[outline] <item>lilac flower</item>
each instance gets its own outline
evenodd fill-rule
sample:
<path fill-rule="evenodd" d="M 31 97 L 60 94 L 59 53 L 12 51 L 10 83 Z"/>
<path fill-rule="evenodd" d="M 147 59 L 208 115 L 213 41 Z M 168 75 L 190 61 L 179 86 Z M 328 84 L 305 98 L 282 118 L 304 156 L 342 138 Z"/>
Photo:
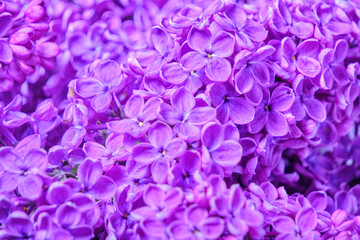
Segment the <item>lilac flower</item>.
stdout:
<path fill-rule="evenodd" d="M 211 217 L 206 209 L 193 204 L 186 209 L 185 215 L 184 219 L 172 221 L 168 227 L 170 234 L 173 239 L 197 239 L 201 238 L 212 239 L 218 239 L 224 230 L 224 222 L 221 218 L 217 217 Z"/>
<path fill-rule="evenodd" d="M 171 213 L 175 210 L 177 206 L 181 204 L 183 199 L 183 194 L 180 188 L 173 188 L 169 186 L 165 185 L 161 185 L 149 184 L 144 191 L 143 199 L 146 206 L 140 207 L 132 211 L 131 216 L 136 219 L 140 219 L 144 220 L 148 218 L 163 219 L 169 217 Z"/>
<path fill-rule="evenodd" d="M 291 218 L 287 216 L 278 216 L 273 219 L 273 225 L 275 230 L 280 233 L 275 239 L 292 239 L 315 238 L 319 238 L 319 232 L 314 231 L 317 221 L 317 217 L 316 213 L 312 207 L 306 207 L 308 208 L 303 208 L 296 214 L 295 221 Z"/>
<path fill-rule="evenodd" d="M 145 72 L 151 72 L 158 71 L 165 64 L 173 59 L 175 51 L 176 46 L 173 38 L 167 34 L 164 30 L 158 27 L 154 27 L 151 31 L 149 41 L 151 45 L 152 49 L 150 49 L 138 52 L 135 56 L 139 62 L 141 66 L 146 68 Z"/>
<path fill-rule="evenodd" d="M 12 28 L 13 25 L 12 16 L 9 12 L 2 12 L 0 16 L 1 27 L 0 30 L 0 36 L 2 39 L 0 42 L 1 53 L 0 54 L 0 62 L 7 64 L 11 63 L 12 59 L 13 61 L 13 56 L 12 51 L 7 40 L 2 38 L 7 35 L 8 31 Z"/>
<path fill-rule="evenodd" d="M 286 37 L 281 42 L 281 66 L 285 69 L 290 72 L 295 72 L 296 69 L 305 76 L 312 78 L 316 77 L 321 71 L 321 66 L 317 58 L 318 51 L 320 47 L 319 42 L 315 39 L 308 39 L 302 42 L 297 46 L 294 41 L 290 38 Z"/>
<path fill-rule="evenodd" d="M 186 149 L 186 145 L 184 141 L 180 138 L 173 138 L 172 130 L 167 124 L 160 122 L 156 122 L 149 128 L 148 133 L 148 139 L 149 143 L 142 143 L 138 144 L 133 148 L 132 152 L 132 156 L 134 160 L 142 164 L 151 165 L 151 170 L 152 176 L 155 181 L 159 183 L 163 183 L 167 177 L 170 166 L 170 161 L 181 155 Z"/>
<path fill-rule="evenodd" d="M 7 219 L 5 224 L 5 228 L 1 230 L 0 231 L 0 237 L 6 239 L 13 239 L 20 238 L 18 239 L 30 238 L 34 237 L 34 230 L 33 225 L 29 217 L 26 213 L 19 211 L 14 211 Z"/>
<path fill-rule="evenodd" d="M 161 72 L 161 75 L 164 80 L 175 85 L 184 85 L 185 89 L 193 94 L 197 92 L 199 88 L 203 87 L 203 80 L 206 76 L 202 71 L 196 70 L 197 71 L 188 70 L 182 67 L 180 63 L 176 62 L 172 62 L 164 66 Z"/>
<path fill-rule="evenodd" d="M 191 93 L 187 91 L 182 87 L 177 90 L 172 94 L 171 99 L 171 105 L 164 103 L 160 104 L 159 118 L 164 121 L 174 126 L 174 133 L 178 134 L 180 137 L 189 142 L 191 142 L 199 139 L 200 129 L 198 127 L 212 120 L 215 116 L 215 110 L 211 107 L 206 106 L 202 107 L 196 107 L 196 103 L 195 99 Z"/>
<path fill-rule="evenodd" d="M 208 171 L 212 168 L 216 169 L 220 167 L 228 168 L 232 168 L 236 166 L 240 162 L 243 151 L 241 145 L 237 142 L 231 139 L 226 139 L 225 130 L 223 126 L 217 123 L 208 123 L 203 127 L 201 135 L 201 141 L 203 145 L 202 150 L 202 155 L 203 167 Z M 220 172 L 224 172 L 221 169 Z"/>
<path fill-rule="evenodd" d="M 81 163 L 77 171 L 78 176 L 82 183 L 82 190 L 88 193 L 96 198 L 101 200 L 106 201 L 113 197 L 115 193 L 116 189 L 116 185 L 112 179 L 106 176 L 102 176 L 103 168 L 100 162 L 98 161 L 95 162 L 87 159 Z"/>
<path fill-rule="evenodd" d="M 314 97 L 314 93 L 316 90 L 309 80 L 305 79 L 301 76 L 298 76 L 293 83 L 293 88 L 296 94 L 294 102 L 291 108 L 291 112 L 295 117 L 297 121 L 304 119 L 307 114 L 309 117 L 318 122 L 323 122 L 326 117 L 326 109 L 323 103 Z"/>
<path fill-rule="evenodd" d="M 90 158 L 94 160 L 101 160 L 102 166 L 105 171 L 111 168 L 116 161 L 119 161 L 123 159 L 123 156 L 126 156 L 126 152 L 122 151 L 121 149 L 123 148 L 122 144 L 123 140 L 123 135 L 110 134 L 107 139 L 106 138 L 105 147 L 95 142 L 86 142 L 84 145 L 84 151 L 87 155 Z"/>
<path fill-rule="evenodd" d="M 224 58 L 231 56 L 234 50 L 234 40 L 233 36 L 228 33 L 224 32 L 218 32 L 215 36 L 208 29 L 202 30 L 192 28 L 189 33 L 187 38 L 187 42 L 190 48 L 194 50 L 187 53 L 181 58 L 181 63 L 183 67 L 192 71 L 201 69 L 205 66 L 205 72 L 208 78 L 213 81 L 223 82 L 227 81 L 230 76 L 231 72 L 231 65 L 229 61 Z"/>
<path fill-rule="evenodd" d="M 235 89 L 241 94 L 250 92 L 253 88 L 258 91 L 253 93 L 256 94 L 255 99 L 261 99 L 262 96 L 259 90 L 258 84 L 262 86 L 266 87 L 272 84 L 275 76 L 271 69 L 270 65 L 263 61 L 269 56 L 275 52 L 275 49 L 271 46 L 265 46 L 260 48 L 255 52 L 249 52 L 245 50 L 239 52 L 235 58 L 235 63 L 234 67 L 237 69 L 241 69 L 235 74 Z"/>
<path fill-rule="evenodd" d="M 91 107 L 97 112 L 103 112 L 109 109 L 112 99 L 112 94 L 122 89 L 124 84 L 121 74 L 120 66 L 115 61 L 108 60 L 100 64 L 94 71 L 90 77 L 79 78 L 76 82 L 75 90 L 77 94 L 84 98 L 91 98 Z"/>
<path fill-rule="evenodd" d="M 47 155 L 45 151 L 40 148 L 40 135 L 32 135 L 25 138 L 18 144 L 16 148 L 8 147 L 4 147 L 0 149 L 0 168 L 2 171 L 0 178 L 0 189 L 7 192 L 12 191 L 17 188 L 19 192 L 22 196 L 31 200 L 36 200 L 42 195 L 43 178 L 47 178 L 45 171 L 47 167 Z"/>
<path fill-rule="evenodd" d="M 292 105 L 294 101 L 294 95 L 293 90 L 285 86 L 280 86 L 274 89 L 270 97 L 268 92 L 264 91 L 264 99 L 256 109 L 255 114 L 254 120 L 249 123 L 248 128 L 250 132 L 255 133 L 259 132 L 265 126 L 268 133 L 273 136 L 285 136 L 288 132 L 288 124 L 286 119 L 282 112 L 289 110 Z"/>
<path fill-rule="evenodd" d="M 246 199 L 242 190 L 239 185 L 234 184 L 231 187 L 228 195 L 222 195 L 215 197 L 211 199 L 211 206 L 218 214 L 224 218 L 228 231 L 235 236 L 244 237 L 248 232 L 250 228 L 260 227 L 263 221 L 263 217 L 261 213 L 257 211 L 245 206 L 245 201 Z"/>
<path fill-rule="evenodd" d="M 271 20 L 270 23 L 272 28 L 277 31 L 283 34 L 285 34 L 289 32 L 293 34 L 302 39 L 304 39 L 308 38 L 312 36 L 314 31 L 314 26 L 305 19 L 303 20 L 305 21 L 300 21 L 296 19 L 294 19 L 293 13 L 290 12 L 289 8 L 284 1 L 280 0 L 279 0 L 277 6 L 277 7 L 274 11 L 274 16 Z"/>
<path fill-rule="evenodd" d="M 320 83 L 320 87 L 329 89 L 333 87 L 332 86 L 334 81 L 342 86 L 348 79 L 347 73 L 343 63 L 348 51 L 348 43 L 344 40 L 338 40 L 335 44 L 334 49 L 325 48 L 321 50 L 319 54 L 319 58 L 321 65 L 325 68 L 321 74 Z"/>
<path fill-rule="evenodd" d="M 253 20 L 248 18 L 245 11 L 237 4 L 228 4 L 222 13 L 216 14 L 214 19 L 221 27 L 227 31 L 231 32 L 235 32 L 235 38 L 237 46 L 241 48 L 251 49 L 255 46 L 253 42 L 257 43 L 261 43 L 265 40 L 267 36 L 267 32 L 263 26 L 263 25 Z"/>
<path fill-rule="evenodd" d="M 133 95 L 127 102 L 125 106 L 124 112 L 127 119 L 112 121 L 108 123 L 108 127 L 110 131 L 119 134 L 124 133 L 128 133 L 134 137 L 140 137 L 144 136 L 150 126 L 150 121 L 156 119 L 156 113 L 157 109 L 162 101 L 158 98 L 150 98 L 144 105 L 144 99 L 139 95 Z"/>
<path fill-rule="evenodd" d="M 183 154 L 183 155 L 179 157 L 179 161 L 173 165 L 170 172 L 168 177 L 168 181 L 170 185 L 175 186 L 182 187 L 183 189 L 188 188 L 192 188 L 196 185 L 195 176 L 201 169 L 201 160 L 200 155 L 198 152 L 191 150 L 187 151 Z"/>
<path fill-rule="evenodd" d="M 252 121 L 254 117 L 255 112 L 255 108 L 248 103 L 245 98 L 239 97 L 235 90 L 231 85 L 227 84 L 215 83 L 211 88 L 209 93 L 213 104 L 216 106 L 217 119 L 224 124 L 228 122 L 229 118 L 236 124 L 246 124 Z"/>

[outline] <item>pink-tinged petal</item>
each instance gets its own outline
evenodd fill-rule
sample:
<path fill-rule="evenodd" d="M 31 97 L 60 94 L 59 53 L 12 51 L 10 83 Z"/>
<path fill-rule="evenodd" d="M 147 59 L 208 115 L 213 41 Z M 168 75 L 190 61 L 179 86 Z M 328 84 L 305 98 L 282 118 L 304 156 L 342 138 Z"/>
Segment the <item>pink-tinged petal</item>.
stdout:
<path fill-rule="evenodd" d="M 214 123 L 210 123 L 206 125 L 205 125 L 202 130 L 202 134 L 201 138 L 202 142 L 206 148 L 210 151 L 215 149 L 217 148 L 223 143 L 224 139 L 224 128 L 220 124 Z"/>
<path fill-rule="evenodd" d="M 224 11 L 224 15 L 228 17 L 232 22 L 237 29 L 241 28 L 245 23 L 247 19 L 247 15 L 243 9 L 237 4 L 229 4 L 225 9 Z"/>
<path fill-rule="evenodd" d="M 19 174 L 12 173 L 8 172 L 2 172 L 0 176 L 0 185 L 1 191 L 5 192 L 9 192 L 14 190 L 18 185 Z"/>
<path fill-rule="evenodd" d="M 122 119 L 124 120 L 120 120 L 112 121 L 107 124 L 110 131 L 114 133 L 120 134 L 127 133 L 133 136 L 134 137 L 139 137 L 145 135 L 146 132 L 150 125 L 150 123 L 146 123 L 140 124 L 140 122 L 138 122 L 132 119 Z"/>
<path fill-rule="evenodd" d="M 319 85 L 319 87 L 326 89 L 331 89 L 333 85 L 334 79 L 334 77 L 330 68 L 328 67 L 326 68 L 325 68 L 320 77 L 318 85 Z"/>
<path fill-rule="evenodd" d="M 216 112 L 214 108 L 210 107 L 197 107 L 191 111 L 187 119 L 188 122 L 197 125 L 202 125 L 210 121 L 215 118 L 216 114 Z"/>
<path fill-rule="evenodd" d="M 336 35 L 347 34 L 351 32 L 352 28 L 352 27 L 351 23 L 340 22 L 336 21 L 331 21 L 326 25 L 327 29 L 332 33 L 330 34 Z"/>
<path fill-rule="evenodd" d="M 74 54 L 76 56 L 80 56 L 86 54 L 92 46 L 90 39 L 83 33 L 82 32 L 80 33 L 78 32 L 69 38 L 69 49 L 73 55 Z"/>
<path fill-rule="evenodd" d="M 143 197 L 145 204 L 149 206 L 154 207 L 160 206 L 160 204 L 164 201 L 166 192 L 165 191 L 164 189 L 163 189 L 158 185 L 153 184 L 149 184 L 147 188 L 146 188 L 144 192 Z"/>
<path fill-rule="evenodd" d="M 91 159 L 97 160 L 106 157 L 108 153 L 105 147 L 102 145 L 98 143 L 94 142 L 86 142 L 83 147 L 84 150 L 88 157 L 93 158 Z"/>
<path fill-rule="evenodd" d="M 155 123 L 148 129 L 148 139 L 151 144 L 155 147 L 158 148 L 162 148 L 166 146 L 170 141 L 172 138 L 172 130 L 170 126 L 162 122 L 159 122 L 159 121 Z"/>
<path fill-rule="evenodd" d="M 146 101 L 146 102 L 142 110 L 141 116 L 140 119 L 145 122 L 146 121 L 150 121 L 156 118 L 156 115 L 159 107 L 162 102 L 161 98 L 153 97 Z"/>
<path fill-rule="evenodd" d="M 61 140 L 61 144 L 64 146 L 68 147 L 75 148 L 79 146 L 83 140 L 84 135 L 85 137 L 86 131 L 84 128 L 81 128 L 73 126 L 74 127 L 70 127 L 64 134 Z"/>
<path fill-rule="evenodd" d="M 249 68 L 245 66 L 243 66 L 239 72 L 235 75 L 235 85 L 236 91 L 237 91 L 241 94 L 249 92 L 252 88 L 254 84 L 254 80 L 255 80 L 253 75 Z"/>
<path fill-rule="evenodd" d="M 315 192 L 311 192 L 307 197 L 311 204 L 318 212 L 323 211 L 326 209 L 328 201 L 326 192 L 322 191 L 313 191 Z"/>
<path fill-rule="evenodd" d="M 83 184 L 87 187 L 91 187 L 98 181 L 101 176 L 103 172 L 103 170 L 102 165 L 100 161 L 93 161 L 89 159 L 86 159 L 80 164 L 78 169 L 77 172 L 79 178 Z"/>
<path fill-rule="evenodd" d="M 263 99 L 263 93 L 262 88 L 259 84 L 255 83 L 254 82 L 253 86 L 250 91 L 245 93 L 244 95 L 245 95 L 246 100 L 254 105 L 259 105 Z"/>
<path fill-rule="evenodd" d="M 0 40 L 0 62 L 2 62 L 8 64 L 12 62 L 13 58 L 13 52 L 8 43 L 6 42 L 8 41 Z"/>
<path fill-rule="evenodd" d="M 76 81 L 75 89 L 76 93 L 85 98 L 94 96 L 100 93 L 101 93 L 104 88 L 100 81 L 94 78 L 88 77 L 86 78 L 81 78 Z"/>
<path fill-rule="evenodd" d="M 317 57 L 317 53 L 319 49 L 320 45 L 318 41 L 315 39 L 309 39 L 300 43 L 297 48 L 297 55 L 300 57 L 312 57 L 316 58 Z"/>
<path fill-rule="evenodd" d="M 306 111 L 310 117 L 316 121 L 321 122 L 325 121 L 326 117 L 326 109 L 322 102 L 316 99 L 303 99 L 303 103 Z"/>
<path fill-rule="evenodd" d="M 257 42 L 259 43 L 264 41 L 265 40 L 267 36 L 267 32 L 262 24 L 249 19 L 244 26 L 243 25 L 242 31 L 248 35 L 252 41 Z"/>
<path fill-rule="evenodd" d="M 149 218 L 144 221 L 141 222 L 140 225 L 144 232 L 146 232 L 150 237 L 157 238 L 161 238 L 166 235 L 165 233 L 166 227 L 165 223 L 162 221 L 155 219 L 154 219 Z"/>
<path fill-rule="evenodd" d="M 295 97 L 293 90 L 291 88 L 283 86 L 281 86 L 276 88 L 275 88 L 272 93 L 271 100 L 271 108 L 272 110 L 283 111 L 290 109 L 294 101 Z"/>
<path fill-rule="evenodd" d="M 18 127 L 26 123 L 30 120 L 30 118 L 26 113 L 15 111 L 9 111 L 4 117 L 2 122 L 5 127 L 12 128 Z"/>
<path fill-rule="evenodd" d="M 199 127 L 193 124 L 185 122 L 186 123 L 180 122 L 174 126 L 174 133 L 178 134 L 178 136 L 188 142 L 192 142 L 200 139 L 200 131 Z"/>
<path fill-rule="evenodd" d="M 155 49 L 162 55 L 164 55 L 167 49 L 166 48 L 168 44 L 169 40 L 169 37 L 166 32 L 159 27 L 153 27 L 150 34 L 150 39 Z"/>
<path fill-rule="evenodd" d="M 278 216 L 280 217 L 275 217 L 273 220 L 273 226 L 276 231 L 280 233 L 286 233 L 290 234 L 294 232 L 296 228 L 296 226 L 294 220 L 287 216 Z"/>
<path fill-rule="evenodd" d="M 41 136 L 38 134 L 33 134 L 28 136 L 23 139 L 17 144 L 15 148 L 22 156 L 26 155 L 29 151 L 33 149 L 37 149 L 41 148 Z"/>
<path fill-rule="evenodd" d="M 346 40 L 342 39 L 341 39 L 337 41 L 334 48 L 334 62 L 342 64 L 341 63 L 343 62 L 347 55 L 349 46 Z"/>
<path fill-rule="evenodd" d="M 108 110 L 110 106 L 112 99 L 112 97 L 110 93 L 108 92 L 104 92 L 106 93 L 101 93 L 92 98 L 91 102 L 91 106 L 95 111 L 101 113 L 99 112 L 104 112 Z"/>
<path fill-rule="evenodd" d="M 221 218 L 215 217 L 210 217 L 208 218 L 202 222 L 200 229 L 200 231 L 205 238 L 210 239 L 216 239 L 219 237 L 220 237 L 224 230 L 224 222 Z"/>
<path fill-rule="evenodd" d="M 321 70 L 321 66 L 319 62 L 315 59 L 310 57 L 301 57 L 297 59 L 296 64 L 298 71 L 304 75 L 308 77 L 313 78 L 317 76 L 320 72 Z"/>
<path fill-rule="evenodd" d="M 181 87 L 183 88 L 180 88 L 174 92 L 171 98 L 171 102 L 174 107 L 177 111 L 177 112 L 182 114 L 184 115 L 190 112 L 195 106 L 195 99 L 193 95 L 189 92 L 185 90 L 185 88 Z"/>
<path fill-rule="evenodd" d="M 115 193 L 117 188 L 115 182 L 109 177 L 105 176 L 101 176 L 98 180 L 87 192 L 93 196 L 97 199 L 104 201 L 110 200 L 114 195 Z"/>
<path fill-rule="evenodd" d="M 48 158 L 47 154 L 44 150 L 40 149 L 31 149 L 25 156 L 23 162 L 21 163 L 22 167 L 26 168 L 27 169 L 33 169 L 46 170 L 47 166 Z"/>
<path fill-rule="evenodd" d="M 187 79 L 184 86 L 186 90 L 194 94 L 203 86 L 203 82 L 201 78 L 197 75 L 193 74 L 195 75 L 190 75 Z"/>
<path fill-rule="evenodd" d="M 180 138 L 173 138 L 166 147 L 165 149 L 166 153 L 165 152 L 164 157 L 168 157 L 173 158 L 179 157 L 186 149 L 187 148 L 187 144 Z"/>
<path fill-rule="evenodd" d="M 222 31 L 218 33 L 214 38 L 211 45 L 212 54 L 213 54 L 218 57 L 228 57 L 232 55 L 234 51 L 234 37 L 230 34 L 226 32 Z"/>
<path fill-rule="evenodd" d="M 44 42 L 42 43 L 37 43 L 36 46 L 36 51 L 41 57 L 48 58 L 53 58 L 57 56 L 60 52 L 61 51 L 60 48 L 57 43 L 53 42 Z"/>
<path fill-rule="evenodd" d="M 149 164 L 151 163 L 157 158 L 161 156 L 158 150 L 154 148 L 151 144 L 145 143 L 141 143 L 139 144 L 138 144 L 133 148 L 132 153 L 133 159 L 138 162 L 145 164 Z"/>
<path fill-rule="evenodd" d="M 151 173 L 153 180 L 157 183 L 164 183 L 168 175 L 169 169 L 169 163 L 168 161 L 156 160 L 158 161 L 154 161 L 151 166 Z"/>
<path fill-rule="evenodd" d="M 198 70 L 203 68 L 207 63 L 208 62 L 208 58 L 203 54 L 191 51 L 182 56 L 180 62 L 182 66 L 186 69 L 190 70 L 190 71 L 194 70 Z"/>
<path fill-rule="evenodd" d="M 242 149 L 241 145 L 237 142 L 232 140 L 227 140 L 222 143 L 222 145 L 211 152 L 211 156 L 212 160 L 219 164 L 220 166 L 227 167 L 231 167 L 235 166 L 240 162 L 242 154 Z"/>
<path fill-rule="evenodd" d="M 141 179 L 147 177 L 149 174 L 149 166 L 148 164 L 144 164 L 136 161 L 131 158 L 128 158 L 130 159 L 126 161 L 126 170 L 130 178 Z"/>
<path fill-rule="evenodd" d="M 217 57 L 211 57 L 205 67 L 205 72 L 208 78 L 213 81 L 218 82 L 226 82 L 230 76 L 231 74 L 231 65 L 229 61 L 223 58 Z"/>
<path fill-rule="evenodd" d="M 254 47 L 254 45 L 252 41 L 248 35 L 242 32 L 235 32 L 235 36 L 236 44 L 238 48 L 249 49 L 253 49 Z"/>
<path fill-rule="evenodd" d="M 190 73 L 189 72 L 184 70 L 179 63 L 175 62 L 173 62 L 164 66 L 161 71 L 162 79 L 163 77 L 164 81 L 177 85 L 183 83 L 190 75 Z"/>
<path fill-rule="evenodd" d="M 283 114 L 274 110 L 272 112 L 271 110 L 268 116 L 268 119 L 266 123 L 266 129 L 269 134 L 273 136 L 283 136 L 287 134 L 288 132 L 289 127 L 287 122 L 286 119 Z"/>
<path fill-rule="evenodd" d="M 22 196 L 31 200 L 35 200 L 39 198 L 41 196 L 42 192 L 42 188 L 43 182 L 41 178 L 36 175 L 28 175 L 24 177 L 23 177 L 18 180 L 18 190 L 19 192 Z"/>
<path fill-rule="evenodd" d="M 273 201 L 278 199 L 278 193 L 276 188 L 275 187 L 271 182 L 268 181 L 263 183 L 260 186 L 262 190 L 263 190 L 265 195 L 267 199 L 268 200 Z"/>
<path fill-rule="evenodd" d="M 211 39 L 211 32 L 208 30 L 207 29 L 201 30 L 198 29 L 193 27 L 188 34 L 187 38 L 187 42 L 190 48 L 191 48 L 196 51 L 200 52 L 204 52 L 210 47 Z"/>
<path fill-rule="evenodd" d="M 170 223 L 168 228 L 171 236 L 173 239 L 178 240 L 191 239 L 193 234 L 189 228 L 188 224 L 187 224 L 180 220 L 175 220 Z"/>
<path fill-rule="evenodd" d="M 315 211 L 312 207 L 307 207 L 302 209 L 296 214 L 295 221 L 297 224 L 301 232 L 304 233 L 314 230 L 317 224 L 317 215 Z"/>
<path fill-rule="evenodd" d="M 176 109 L 172 106 L 168 104 L 164 103 L 163 102 L 160 106 L 159 116 L 162 121 L 166 122 L 171 125 L 175 125 L 177 123 L 182 120 L 182 115 L 178 113 Z"/>
<path fill-rule="evenodd" d="M 244 193 L 242 189 L 238 184 L 235 184 L 231 186 L 229 196 L 228 202 L 229 202 L 231 209 L 234 214 L 238 214 L 239 212 L 243 207 L 246 199 Z"/>
<path fill-rule="evenodd" d="M 138 95 L 132 95 L 128 100 L 125 105 L 124 111 L 126 116 L 129 118 L 133 118 L 139 115 L 144 105 L 144 100 L 142 96 Z"/>
<path fill-rule="evenodd" d="M 264 216 L 258 211 L 249 208 L 245 208 L 240 211 L 240 218 L 247 223 L 248 226 L 253 227 L 258 227 L 262 225 L 264 218 Z"/>
<path fill-rule="evenodd" d="M 314 28 L 313 24 L 304 22 L 296 22 L 290 27 L 289 31 L 293 34 L 297 36 L 297 37 L 301 39 L 305 39 L 309 38 L 313 35 L 314 29 Z"/>
<path fill-rule="evenodd" d="M 252 63 L 249 68 L 251 73 L 253 77 L 260 85 L 264 86 L 268 86 L 270 83 L 270 73 L 268 68 L 264 63 L 260 62 L 255 62 L 257 63 Z"/>
<path fill-rule="evenodd" d="M 232 21 L 228 18 L 222 14 L 221 13 L 219 14 L 214 14 L 214 20 L 220 27 L 226 31 L 232 32 L 230 31 L 235 31 L 236 29 Z"/>
<path fill-rule="evenodd" d="M 0 32 L 0 37 L 4 37 L 7 33 L 12 27 L 13 23 L 12 22 L 12 15 L 8 12 L 2 12 L 4 13 L 0 14 L 0 27 L 1 25 Z"/>
<path fill-rule="evenodd" d="M 107 138 L 105 142 L 105 145 L 108 151 L 112 153 L 114 153 L 121 149 L 123 146 L 124 135 L 110 134 Z"/>
<path fill-rule="evenodd" d="M 253 133 L 257 133 L 261 131 L 265 125 L 266 121 L 267 123 L 268 116 L 268 112 L 263 109 L 265 107 L 261 105 L 256 108 L 254 118 L 249 124 L 248 127 L 249 132 Z"/>
<path fill-rule="evenodd" d="M 250 122 L 254 119 L 255 112 L 255 108 L 250 105 L 244 98 L 234 98 L 228 101 L 230 117 L 233 122 L 237 124 L 246 124 Z"/>
<path fill-rule="evenodd" d="M 254 61 L 261 61 L 267 58 L 268 57 L 273 55 L 276 51 L 276 50 L 273 46 L 269 45 L 266 45 L 260 48 L 252 55 L 251 60 Z"/>

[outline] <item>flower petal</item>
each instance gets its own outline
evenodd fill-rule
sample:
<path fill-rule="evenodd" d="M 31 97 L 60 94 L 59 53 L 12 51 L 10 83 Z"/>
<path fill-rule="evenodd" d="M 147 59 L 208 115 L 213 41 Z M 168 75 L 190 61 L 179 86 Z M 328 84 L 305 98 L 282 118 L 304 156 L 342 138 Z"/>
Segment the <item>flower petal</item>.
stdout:
<path fill-rule="evenodd" d="M 139 115 L 144 105 L 144 99 L 139 95 L 132 95 L 128 100 L 125 105 L 124 111 L 125 115 L 129 118 L 133 118 Z"/>
<path fill-rule="evenodd" d="M 289 127 L 287 122 L 283 114 L 274 110 L 272 112 L 271 110 L 268 116 L 268 119 L 266 123 L 266 129 L 270 135 L 275 136 L 283 136 L 287 134 L 288 133 L 288 129 Z"/>
<path fill-rule="evenodd" d="M 196 51 L 201 52 L 205 52 L 205 50 L 209 48 L 211 41 L 211 33 L 210 31 L 206 29 L 202 30 L 196 29 L 198 28 L 193 27 L 188 34 L 187 38 L 187 42 L 190 48 L 191 48 Z"/>
<path fill-rule="evenodd" d="M 114 195 L 116 191 L 117 187 L 114 181 L 109 177 L 105 176 L 101 176 L 96 182 L 88 191 L 88 193 L 95 197 L 97 199 L 104 201 L 110 200 Z"/>
<path fill-rule="evenodd" d="M 76 93 L 85 98 L 94 96 L 100 93 L 103 89 L 104 88 L 100 81 L 94 78 L 88 77 L 84 78 L 81 78 L 76 81 L 75 89 Z"/>
<path fill-rule="evenodd" d="M 202 125 L 210 121 L 215 118 L 216 114 L 216 112 L 214 108 L 210 107 L 196 107 L 198 108 L 194 108 L 190 113 L 187 119 L 189 123 L 191 123 L 197 125 Z"/>
<path fill-rule="evenodd" d="M 223 82 L 227 81 L 231 74 L 231 65 L 229 61 L 223 58 L 217 57 L 211 57 L 205 67 L 205 72 L 208 78 L 213 81 L 218 82 Z"/>
<path fill-rule="evenodd" d="M 228 33 L 223 31 L 222 31 L 217 34 L 216 35 L 213 40 L 211 45 L 211 49 L 214 55 L 218 57 L 228 57 L 232 55 L 234 51 L 234 37 Z"/>
<path fill-rule="evenodd" d="M 160 156 L 161 153 L 152 146 L 151 144 L 147 143 L 141 143 L 139 144 L 138 144 L 133 148 L 132 153 L 133 159 L 138 162 L 145 164 L 149 164 L 153 162 L 156 158 Z"/>
<path fill-rule="evenodd" d="M 217 163 L 221 166 L 226 167 L 231 167 L 235 166 L 240 162 L 242 154 L 242 149 L 241 145 L 237 142 L 232 140 L 227 140 L 222 143 L 222 145 L 211 152 L 211 158 Z"/>
<path fill-rule="evenodd" d="M 206 148 L 210 151 L 215 149 L 217 148 L 223 143 L 224 139 L 224 129 L 220 124 L 214 123 L 210 123 L 206 125 L 205 125 L 202 130 L 202 134 L 201 138 L 202 142 Z"/>
<path fill-rule="evenodd" d="M 151 144 L 156 148 L 162 148 L 166 146 L 170 141 L 172 138 L 172 130 L 170 126 L 164 123 L 157 121 L 159 122 L 154 123 L 148 130 L 148 139 Z"/>
<path fill-rule="evenodd" d="M 237 124 L 246 124 L 250 122 L 254 119 L 255 112 L 255 108 L 250 105 L 244 98 L 234 98 L 230 100 L 229 99 L 228 105 L 229 103 L 229 109 L 230 117 L 233 122 Z"/>
<path fill-rule="evenodd" d="M 103 172 L 103 170 L 101 162 L 97 161 L 93 161 L 89 159 L 85 159 L 79 166 L 77 172 L 78 177 L 85 186 L 90 188 L 91 187 L 96 183 L 101 176 Z"/>
<path fill-rule="evenodd" d="M 326 117 L 326 109 L 324 105 L 319 100 L 315 99 L 310 99 L 303 99 L 303 103 L 306 111 L 311 118 L 319 122 L 321 122 L 325 121 Z"/>
<path fill-rule="evenodd" d="M 179 113 L 184 115 L 188 113 L 194 108 L 195 104 L 195 100 L 194 96 L 183 87 L 181 88 L 180 88 L 174 92 L 171 98 L 171 102 L 174 107 L 177 111 Z"/>
<path fill-rule="evenodd" d="M 43 182 L 41 178 L 36 175 L 31 175 L 33 174 L 29 175 L 25 176 L 27 177 L 22 177 L 18 182 L 18 190 L 19 192 L 22 196 L 31 200 L 35 200 L 39 198 L 41 196 L 42 192 L 42 188 Z"/>
<path fill-rule="evenodd" d="M 183 83 L 190 75 L 190 73 L 189 72 L 184 70 L 179 63 L 175 62 L 173 62 L 166 65 L 162 68 L 161 74 L 164 80 L 167 82 L 177 85 Z"/>

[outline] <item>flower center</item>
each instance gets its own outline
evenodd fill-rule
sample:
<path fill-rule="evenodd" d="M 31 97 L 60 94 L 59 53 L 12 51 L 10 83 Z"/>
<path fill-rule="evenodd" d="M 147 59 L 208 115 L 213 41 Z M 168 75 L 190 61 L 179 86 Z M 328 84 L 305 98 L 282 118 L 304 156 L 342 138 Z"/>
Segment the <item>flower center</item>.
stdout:
<path fill-rule="evenodd" d="M 210 53 L 208 53 L 207 56 L 207 58 L 211 59 L 210 58 L 212 57 Z"/>
<path fill-rule="evenodd" d="M 138 124 L 141 128 L 143 126 L 143 122 L 140 121 Z"/>

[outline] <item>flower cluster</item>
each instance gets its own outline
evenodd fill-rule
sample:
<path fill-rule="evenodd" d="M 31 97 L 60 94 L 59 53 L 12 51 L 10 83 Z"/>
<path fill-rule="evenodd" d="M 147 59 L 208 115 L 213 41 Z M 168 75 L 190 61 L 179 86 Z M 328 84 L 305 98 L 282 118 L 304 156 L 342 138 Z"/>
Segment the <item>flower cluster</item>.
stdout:
<path fill-rule="evenodd" d="M 185 240 L 190 239 L 360 239 L 360 58 L 360 1 L 326 0 L 181 0 L 6 0 L 0 3 L 0 127 L 0 239 L 73 239 L 77 240 L 96 239 L 110 240 L 123 239 Z"/>

